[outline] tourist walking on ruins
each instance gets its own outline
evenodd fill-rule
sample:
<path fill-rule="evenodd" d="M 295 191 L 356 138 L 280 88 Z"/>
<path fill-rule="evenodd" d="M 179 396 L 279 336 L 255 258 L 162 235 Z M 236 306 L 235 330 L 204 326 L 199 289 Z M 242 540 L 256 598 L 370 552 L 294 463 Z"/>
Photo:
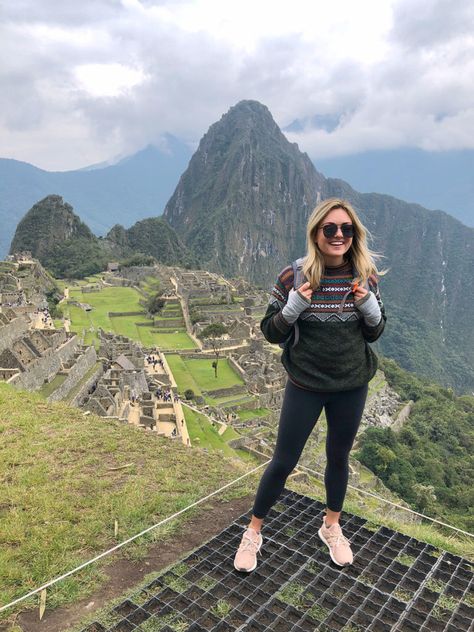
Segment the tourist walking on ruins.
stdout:
<path fill-rule="evenodd" d="M 368 249 L 367 232 L 353 207 L 346 201 L 333 198 L 322 202 L 314 209 L 307 223 L 307 255 L 281 271 L 273 288 L 267 310 L 259 326 L 270 343 L 281 343 L 283 347 L 282 362 L 288 375 L 280 417 L 276 447 L 271 461 L 263 474 L 257 491 L 250 523 L 244 533 L 233 563 L 236 569 L 248 572 L 254 570 L 263 541 L 261 530 L 265 517 L 282 492 L 287 478 L 298 462 L 307 440 L 324 408 L 327 421 L 326 453 L 327 461 L 324 477 L 326 493 L 326 507 L 318 537 L 328 546 L 331 559 L 340 566 L 353 563 L 353 555 L 349 541 L 344 537 L 339 521 L 347 488 L 349 472 L 349 455 L 361 420 L 370 381 L 377 369 L 377 358 L 368 344 L 378 339 L 384 330 L 386 317 L 377 282 L 378 271 L 375 262 L 377 255 Z"/>

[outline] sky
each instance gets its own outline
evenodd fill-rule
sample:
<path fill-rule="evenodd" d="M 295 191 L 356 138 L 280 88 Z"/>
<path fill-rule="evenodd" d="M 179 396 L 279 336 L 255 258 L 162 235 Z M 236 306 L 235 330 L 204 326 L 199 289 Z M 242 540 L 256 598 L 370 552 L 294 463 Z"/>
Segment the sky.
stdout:
<path fill-rule="evenodd" d="M 290 128 L 286 135 L 314 160 L 358 153 L 367 150 L 415 147 L 431 151 L 474 149 L 474 2 L 468 0 L 291 0 L 88 0 L 0 0 L 0 156 L 29 162 L 47 170 L 70 170 L 132 154 L 150 143 L 161 144 L 164 134 L 173 134 L 195 147 L 210 125 L 241 99 L 255 99 L 267 105 L 281 128 Z"/>

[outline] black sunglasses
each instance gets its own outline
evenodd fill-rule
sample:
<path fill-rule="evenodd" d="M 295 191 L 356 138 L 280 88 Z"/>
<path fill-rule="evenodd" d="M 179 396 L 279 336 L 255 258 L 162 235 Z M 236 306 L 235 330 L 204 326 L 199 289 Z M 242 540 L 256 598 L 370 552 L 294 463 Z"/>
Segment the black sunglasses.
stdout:
<path fill-rule="evenodd" d="M 338 229 L 338 225 L 334 223 L 328 223 L 321 227 L 323 231 L 323 233 L 326 238 L 330 238 L 335 236 Z M 354 235 L 354 228 L 353 224 L 347 223 L 342 223 L 340 227 L 344 238 L 352 238 Z"/>

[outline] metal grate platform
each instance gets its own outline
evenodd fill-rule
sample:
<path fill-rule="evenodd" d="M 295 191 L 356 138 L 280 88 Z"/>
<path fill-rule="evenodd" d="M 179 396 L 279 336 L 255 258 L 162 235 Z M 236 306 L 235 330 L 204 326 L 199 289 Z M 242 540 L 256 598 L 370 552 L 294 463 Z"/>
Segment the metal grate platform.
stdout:
<path fill-rule="evenodd" d="M 112 610 L 106 618 L 89 625 L 82 632 L 235 632 L 287 632 L 338 631 L 461 632 L 474 630 L 474 566 L 467 560 L 384 527 L 373 530 L 364 527 L 366 520 L 344 512 L 341 527 L 353 546 L 354 564 L 341 568 L 333 563 L 326 547 L 317 535 L 324 513 L 323 504 L 285 489 L 280 499 L 266 518 L 262 533 L 264 540 L 256 571 L 248 574 L 239 573 L 233 569 L 233 559 L 252 512 L 242 516 L 218 535 Z"/>

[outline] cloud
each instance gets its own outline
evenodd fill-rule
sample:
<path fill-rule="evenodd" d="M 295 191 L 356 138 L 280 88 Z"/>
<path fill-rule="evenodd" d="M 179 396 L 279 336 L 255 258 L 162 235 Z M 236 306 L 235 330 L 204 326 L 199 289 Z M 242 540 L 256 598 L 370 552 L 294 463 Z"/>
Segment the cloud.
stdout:
<path fill-rule="evenodd" d="M 2 63 L 0 70 L 0 131 L 3 141 L 2 155 L 30 161 L 46 168 L 73 168 L 133 152 L 168 132 L 195 144 L 212 123 L 240 99 L 257 99 L 267 105 L 282 128 L 297 120 L 289 136 L 314 158 L 358 152 L 367 149 L 414 146 L 439 150 L 474 146 L 473 119 L 474 89 L 467 77 L 473 76 L 473 11 L 469 0 L 459 0 L 454 11 L 445 0 L 383 0 L 375 4 L 370 0 L 336 0 L 331 4 L 317 0 L 295 0 L 290 13 L 286 2 L 193 0 L 187 1 L 92 0 L 64 2 L 21 0 L 7 5 L 0 28 Z"/>

